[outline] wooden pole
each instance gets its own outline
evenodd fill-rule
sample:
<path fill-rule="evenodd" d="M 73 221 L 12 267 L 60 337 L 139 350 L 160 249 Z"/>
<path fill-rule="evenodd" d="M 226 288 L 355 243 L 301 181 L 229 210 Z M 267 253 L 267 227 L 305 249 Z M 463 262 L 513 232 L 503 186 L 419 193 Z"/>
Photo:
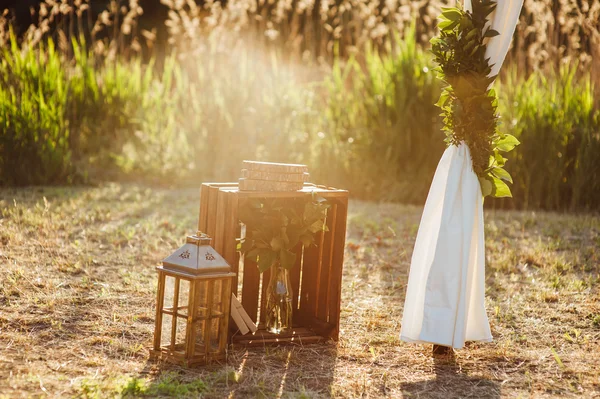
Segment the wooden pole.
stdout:
<path fill-rule="evenodd" d="M 176 333 L 177 325 L 177 316 L 178 306 L 179 292 L 180 278 L 175 276 L 175 285 L 174 290 L 172 323 L 171 338 L 170 347 L 171 351 L 175 350 Z"/>
<path fill-rule="evenodd" d="M 164 300 L 165 280 L 165 274 L 159 270 L 159 275 L 157 291 L 156 313 L 155 320 L 155 327 L 153 349 L 159 352 L 160 348 L 162 329 L 162 313 Z"/>

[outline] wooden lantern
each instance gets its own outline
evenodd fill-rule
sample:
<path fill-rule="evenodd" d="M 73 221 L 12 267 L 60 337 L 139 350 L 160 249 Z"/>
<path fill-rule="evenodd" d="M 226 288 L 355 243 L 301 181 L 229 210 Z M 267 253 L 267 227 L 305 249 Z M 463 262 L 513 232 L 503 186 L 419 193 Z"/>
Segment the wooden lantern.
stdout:
<path fill-rule="evenodd" d="M 231 296 L 231 281 L 235 275 L 223 257 L 210 246 L 212 239 L 198 231 L 197 235 L 187 237 L 186 244 L 164 260 L 162 266 L 157 267 L 158 278 L 157 302 L 154 341 L 151 356 L 187 366 L 195 364 L 204 364 L 212 360 L 224 359 L 227 343 Z"/>

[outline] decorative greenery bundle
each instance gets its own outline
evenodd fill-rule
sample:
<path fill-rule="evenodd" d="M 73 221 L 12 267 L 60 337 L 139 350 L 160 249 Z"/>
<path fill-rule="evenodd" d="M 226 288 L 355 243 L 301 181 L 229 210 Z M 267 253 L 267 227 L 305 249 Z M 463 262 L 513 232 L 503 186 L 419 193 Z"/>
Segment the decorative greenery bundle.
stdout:
<path fill-rule="evenodd" d="M 320 231 L 328 231 L 325 223 L 326 213 L 329 206 L 325 198 L 314 195 L 309 201 L 303 198 L 287 199 L 251 199 L 240 207 L 240 220 L 247 226 L 246 237 L 242 244 L 241 249 L 246 258 L 257 262 L 261 274 L 278 261 L 282 267 L 289 270 L 294 266 L 296 259 L 296 254 L 291 251 L 300 241 L 305 246 L 313 245 L 315 234 Z"/>
<path fill-rule="evenodd" d="M 439 78 L 447 84 L 437 104 L 443 110 L 445 138 L 448 145 L 457 145 L 462 142 L 466 143 L 470 150 L 474 171 L 478 175 L 483 196 L 502 197 L 512 197 L 511 192 L 506 182 L 512 183 L 511 175 L 503 168 L 506 160 L 500 153 L 511 151 L 519 142 L 514 136 L 497 131 L 498 117 L 496 113 L 497 103 L 495 91 L 489 88 L 496 76 L 488 76 L 491 72 L 489 61 L 485 56 L 487 40 L 500 34 L 487 26 L 488 16 L 497 8 L 494 0 L 472 0 L 472 12 L 463 10 L 460 5 L 454 8 L 443 8 L 439 20 L 440 35 L 431 40 L 432 51 L 439 66 L 438 70 Z"/>

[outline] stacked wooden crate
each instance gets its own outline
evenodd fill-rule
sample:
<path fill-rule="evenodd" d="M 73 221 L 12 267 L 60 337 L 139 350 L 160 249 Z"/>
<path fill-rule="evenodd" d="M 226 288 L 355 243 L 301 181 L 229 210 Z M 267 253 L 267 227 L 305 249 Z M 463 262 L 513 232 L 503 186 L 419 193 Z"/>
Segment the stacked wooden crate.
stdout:
<path fill-rule="evenodd" d="M 305 183 L 300 190 L 281 192 L 269 191 L 241 190 L 237 183 L 203 183 L 201 191 L 200 214 L 198 229 L 214 238 L 213 247 L 222 255 L 238 274 L 232 285 L 232 293 L 241 299 L 241 303 L 252 321 L 258 325 L 258 330 L 253 334 L 231 336 L 232 342 L 236 345 L 250 346 L 272 344 L 303 344 L 323 341 L 329 339 L 338 340 L 341 300 L 341 292 L 348 200 L 348 191 Z M 291 279 L 293 296 L 293 330 L 284 334 L 271 334 L 264 329 L 264 309 L 266 301 L 266 289 L 271 272 L 259 273 L 256 263 L 243 258 L 237 245 L 243 235 L 238 215 L 240 205 L 253 198 L 277 198 L 282 200 L 298 198 L 309 198 L 314 195 L 325 198 L 331 205 L 326 217 L 327 230 L 317 233 L 314 246 L 304 247 L 300 244 L 292 251 L 297 254 L 295 267 L 291 271 Z"/>
<path fill-rule="evenodd" d="M 242 177 L 239 180 L 239 191 L 297 191 L 302 189 L 305 182 L 308 182 L 309 176 L 307 165 L 295 164 L 285 164 L 265 162 L 249 161 L 243 161 Z"/>

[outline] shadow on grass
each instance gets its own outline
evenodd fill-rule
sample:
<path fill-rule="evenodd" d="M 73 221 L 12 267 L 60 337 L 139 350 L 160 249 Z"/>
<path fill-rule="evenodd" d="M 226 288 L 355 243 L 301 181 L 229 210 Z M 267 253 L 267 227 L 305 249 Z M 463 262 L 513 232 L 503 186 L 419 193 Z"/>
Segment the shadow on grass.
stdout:
<path fill-rule="evenodd" d="M 309 345 L 307 346 L 290 346 L 237 349 L 229 351 L 227 362 L 186 368 L 163 362 L 148 361 L 137 377 L 131 379 L 123 392 L 123 397 L 189 397 L 220 398 L 311 398 L 330 397 L 337 357 L 337 347 L 330 345 Z"/>
<path fill-rule="evenodd" d="M 434 357 L 434 366 L 435 378 L 429 380 L 403 384 L 402 389 L 403 394 L 412 398 L 439 398 L 444 399 L 469 397 L 478 398 L 500 398 L 501 394 L 501 388 L 499 383 L 494 381 L 483 378 L 467 376 L 462 372 L 453 355 L 445 357 Z"/>

